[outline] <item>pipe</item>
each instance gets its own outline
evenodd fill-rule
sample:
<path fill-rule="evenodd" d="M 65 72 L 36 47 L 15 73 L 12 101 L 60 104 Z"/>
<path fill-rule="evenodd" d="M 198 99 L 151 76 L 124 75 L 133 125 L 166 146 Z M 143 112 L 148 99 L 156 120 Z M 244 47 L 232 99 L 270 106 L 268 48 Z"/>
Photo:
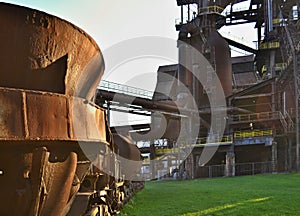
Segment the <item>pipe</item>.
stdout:
<path fill-rule="evenodd" d="M 105 90 L 102 90 L 98 89 L 96 95 L 96 101 L 106 100 L 109 101 L 114 101 L 122 103 L 129 103 L 133 105 L 136 105 L 141 106 L 146 110 L 152 110 L 163 111 L 172 113 L 176 113 L 178 114 L 180 109 L 181 114 L 189 114 L 193 113 L 206 114 L 210 114 L 211 111 L 209 107 L 206 109 L 199 110 L 182 108 L 177 107 L 175 103 L 171 103 L 160 101 L 154 101 L 149 99 L 143 98 L 139 98 L 132 96 L 119 93 L 109 92 Z M 253 113 L 248 110 L 237 107 L 220 107 L 220 110 L 224 109 L 230 112 L 236 111 L 247 114 L 251 113 Z"/>
<path fill-rule="evenodd" d="M 188 4 L 188 22 L 190 22 L 190 4 Z"/>
<path fill-rule="evenodd" d="M 272 0 L 267 0 L 267 8 L 268 16 L 267 14 L 268 22 L 268 32 L 271 32 L 273 29 L 273 14 L 272 7 L 273 9 L 272 4 Z"/>
<path fill-rule="evenodd" d="M 184 17 L 183 19 L 183 12 L 184 14 L 183 9 L 183 4 L 181 7 L 181 24 L 185 23 L 183 21 Z"/>

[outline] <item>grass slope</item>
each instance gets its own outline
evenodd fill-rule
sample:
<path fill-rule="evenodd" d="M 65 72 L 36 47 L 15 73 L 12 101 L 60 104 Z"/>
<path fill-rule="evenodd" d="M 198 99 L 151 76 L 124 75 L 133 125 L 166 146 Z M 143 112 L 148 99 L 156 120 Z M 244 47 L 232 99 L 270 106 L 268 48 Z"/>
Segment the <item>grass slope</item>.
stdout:
<path fill-rule="evenodd" d="M 165 181 L 147 182 L 144 189 L 136 194 L 136 196 L 125 206 L 120 215 L 125 216 L 175 216 L 220 215 L 266 215 L 300 215 L 300 173 L 288 174 L 246 176 L 229 178 L 205 179 L 186 181 Z"/>

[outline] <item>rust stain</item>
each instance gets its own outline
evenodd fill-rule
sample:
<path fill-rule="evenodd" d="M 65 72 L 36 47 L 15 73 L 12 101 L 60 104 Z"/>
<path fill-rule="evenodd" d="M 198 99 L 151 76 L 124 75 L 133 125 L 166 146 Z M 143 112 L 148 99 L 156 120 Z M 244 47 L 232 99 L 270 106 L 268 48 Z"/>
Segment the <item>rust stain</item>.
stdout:
<path fill-rule="evenodd" d="M 27 115 L 27 110 L 26 97 L 26 93 L 24 92 L 22 92 L 22 103 L 23 107 L 22 105 L 23 110 L 22 110 L 24 121 L 24 130 L 25 138 L 28 138 L 29 136 L 28 122 L 27 118 L 28 120 Z"/>
<path fill-rule="evenodd" d="M 106 157 L 108 149 L 116 149 L 107 126 L 105 111 L 90 101 L 95 92 L 98 83 L 104 71 L 104 64 L 101 52 L 94 40 L 82 30 L 67 21 L 36 10 L 0 2 L 0 25 L 4 30 L 0 35 L 0 44 L 2 55 L 0 55 L 0 162 L 0 215 L 66 215 L 71 206 L 83 180 L 87 174 L 91 163 L 85 154 L 80 148 L 81 141 L 93 148 L 95 144 L 99 152 L 92 151 L 101 161 L 97 161 L 102 165 L 107 160 L 109 167 L 118 168 L 116 162 L 117 156 L 113 153 Z M 120 138 L 118 148 L 125 159 L 140 162 L 140 151 L 126 139 Z M 119 203 L 113 203 L 120 190 L 115 184 L 110 184 L 106 192 L 111 198 L 107 199 L 106 212 L 110 211 L 114 215 L 112 208 L 118 209 Z M 132 176 L 140 169 L 140 164 L 133 166 L 125 161 L 123 165 L 124 174 Z M 107 174 L 105 182 L 113 183 L 114 179 Z M 97 192 L 94 196 L 100 196 L 100 191 Z M 96 172 L 91 174 L 100 175 Z"/>

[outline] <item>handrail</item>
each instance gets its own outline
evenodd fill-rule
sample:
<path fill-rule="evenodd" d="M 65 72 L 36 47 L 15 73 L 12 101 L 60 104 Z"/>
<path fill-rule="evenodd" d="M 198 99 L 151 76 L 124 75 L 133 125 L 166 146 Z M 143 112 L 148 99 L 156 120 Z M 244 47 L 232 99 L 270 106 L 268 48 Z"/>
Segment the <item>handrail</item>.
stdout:
<path fill-rule="evenodd" d="M 194 144 L 186 144 L 182 146 L 173 148 L 156 148 L 155 150 L 157 154 L 177 153 L 178 153 L 180 148 L 181 149 L 185 147 L 185 146 L 189 148 L 194 147 L 202 147 L 212 145 L 223 145 L 232 144 L 233 142 L 233 138 L 237 139 L 242 138 L 261 137 L 269 137 L 273 136 L 273 132 L 270 128 L 269 130 L 262 130 L 242 131 L 237 131 L 232 135 L 228 135 L 224 136 L 218 141 L 214 142 L 210 142 L 207 137 L 203 137 L 197 138 L 196 143 Z"/>
<path fill-rule="evenodd" d="M 265 42 L 260 44 L 259 45 L 259 49 L 270 49 L 279 48 L 280 46 L 280 42 Z"/>
<path fill-rule="evenodd" d="M 282 31 L 282 38 L 284 38 L 283 43 L 280 47 L 281 47 L 282 51 L 286 57 L 284 61 L 286 62 L 286 69 L 289 66 L 292 61 L 293 57 L 294 48 L 293 43 L 291 37 L 291 35 L 288 29 L 287 23 L 284 20 L 282 24 L 284 31 Z"/>
<path fill-rule="evenodd" d="M 198 10 L 199 15 L 206 14 L 213 14 L 213 13 L 221 15 L 222 11 L 223 13 L 224 8 L 214 5 L 215 6 L 211 6 L 200 8 L 199 7 L 199 12 Z"/>
<path fill-rule="evenodd" d="M 155 153 L 158 154 L 165 154 L 178 153 L 179 151 L 179 149 L 177 148 L 157 148 L 156 150 L 155 148 Z"/>
<path fill-rule="evenodd" d="M 293 131 L 294 129 L 294 125 L 293 121 L 290 116 L 288 112 L 286 110 L 285 114 L 285 118 L 288 125 L 288 131 Z"/>
<path fill-rule="evenodd" d="M 290 108 L 289 110 L 288 108 L 287 114 L 288 112 L 289 116 L 295 117 L 296 115 L 296 109 L 294 108 Z M 299 107 L 298 113 L 300 113 L 300 109 Z"/>
<path fill-rule="evenodd" d="M 281 118 L 281 114 L 282 115 L 280 111 L 271 111 L 269 112 L 263 112 L 257 113 L 243 114 L 233 115 L 230 117 L 232 122 L 250 121 L 260 120 L 264 120 L 273 119 L 283 118 L 283 115 Z"/>
<path fill-rule="evenodd" d="M 219 33 L 225 38 L 232 40 L 249 47 L 255 49 L 257 49 L 257 45 L 256 44 L 244 39 L 243 37 L 240 37 L 236 35 L 231 33 L 231 32 L 219 30 Z"/>
<path fill-rule="evenodd" d="M 196 140 L 196 144 L 192 145 L 195 146 L 201 146 L 209 144 L 223 144 L 232 143 L 233 141 L 233 137 L 231 135 L 227 135 L 227 136 L 220 137 L 222 138 L 218 141 L 218 139 L 214 142 L 209 140 L 208 137 L 201 137 Z"/>
<path fill-rule="evenodd" d="M 284 127 L 284 130 L 287 131 L 288 129 L 288 125 L 285 119 L 285 118 L 281 112 L 279 112 L 279 118 L 281 122 Z"/>
<path fill-rule="evenodd" d="M 241 138 L 258 137 L 267 136 L 271 136 L 273 135 L 273 131 L 271 130 L 250 130 L 248 131 L 238 131 L 234 132 L 234 138 Z"/>
<path fill-rule="evenodd" d="M 98 86 L 98 90 L 99 89 L 116 92 L 117 93 L 122 93 L 127 95 L 136 96 L 144 98 L 152 99 L 154 92 L 146 90 L 139 88 L 129 86 L 104 80 L 101 80 L 101 81 Z"/>
<path fill-rule="evenodd" d="M 276 63 L 274 67 L 275 71 L 281 71 L 285 70 L 288 66 L 288 63 L 284 62 L 282 63 Z M 268 69 L 268 66 L 267 65 L 263 65 L 262 69 L 261 69 L 264 74 Z"/>
<path fill-rule="evenodd" d="M 231 122 L 237 122 L 235 123 L 243 122 L 247 122 L 263 120 L 274 120 L 279 119 L 283 126 L 286 131 L 288 128 L 288 123 L 287 123 L 285 118 L 280 111 L 271 111 L 269 112 L 254 113 L 248 114 L 244 114 L 234 115 L 230 117 Z"/>
<path fill-rule="evenodd" d="M 269 137 L 273 136 L 273 132 L 270 128 L 269 130 L 261 130 L 241 131 L 237 131 L 232 135 L 227 135 L 222 137 L 221 140 L 214 142 L 210 142 L 207 137 L 201 137 L 196 139 L 196 143 L 192 144 L 179 145 L 179 147 L 169 148 L 156 148 L 155 150 L 156 154 L 171 154 L 178 153 L 180 149 L 184 149 L 186 147 L 190 148 L 197 147 L 201 147 L 213 145 L 225 145 L 232 144 L 233 142 L 233 138 L 237 139 L 241 138 L 262 137 Z"/>

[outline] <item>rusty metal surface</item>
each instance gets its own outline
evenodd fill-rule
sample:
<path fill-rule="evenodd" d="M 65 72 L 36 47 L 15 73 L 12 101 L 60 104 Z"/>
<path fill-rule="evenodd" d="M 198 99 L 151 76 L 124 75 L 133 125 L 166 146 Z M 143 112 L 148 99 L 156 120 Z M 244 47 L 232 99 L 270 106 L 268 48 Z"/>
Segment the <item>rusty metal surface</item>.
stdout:
<path fill-rule="evenodd" d="M 28 131 L 27 137 L 35 139 L 33 138 L 39 137 L 40 139 L 47 138 L 51 139 L 64 138 L 68 137 L 68 117 L 67 102 L 67 98 L 56 95 L 51 95 L 30 93 L 22 92 L 24 100 L 23 108 L 24 112 L 23 115 L 25 119 L 25 127 Z"/>
<path fill-rule="evenodd" d="M 116 150 L 108 129 L 105 111 L 91 102 L 104 69 L 104 64 L 101 52 L 94 40 L 83 31 L 69 22 L 36 10 L 0 2 L 0 44 L 1 50 L 0 63 L 0 215 L 27 215 L 38 216 L 67 215 L 78 192 L 81 184 L 88 173 L 92 162 L 99 158 L 101 165 L 111 168 L 108 173 L 119 175 L 115 178 L 108 175 L 101 175 L 106 178 L 101 180 L 101 188 L 96 187 L 97 191 L 92 198 L 97 198 L 93 206 L 86 206 L 85 213 L 93 208 L 97 211 L 99 206 L 102 210 L 101 215 L 117 212 L 119 208 L 118 198 L 119 190 L 116 185 L 121 175 L 133 175 L 140 170 L 141 163 L 140 151 L 127 140 L 117 140 L 120 151 L 130 162 L 122 164 L 124 173 L 119 173 L 119 164 L 115 152 L 107 150 Z M 98 204 L 103 189 L 110 197 L 104 200 L 106 204 Z M 135 160 L 133 167 L 129 160 Z M 107 186 L 103 187 L 104 182 Z"/>
<path fill-rule="evenodd" d="M 232 72 L 231 57 L 229 45 L 225 39 L 216 31 L 212 31 L 209 35 L 208 39 L 208 43 L 214 52 L 215 56 L 216 72 L 220 81 L 222 85 L 225 96 L 226 97 L 232 94 Z"/>
<path fill-rule="evenodd" d="M 99 107 L 92 103 L 87 101 L 80 98 L 73 98 L 75 97 L 69 99 L 69 103 L 72 108 L 71 113 L 70 120 L 73 124 L 70 124 L 72 128 L 71 129 L 72 137 L 78 140 L 101 141 L 106 141 L 106 124 L 105 111 Z"/>
<path fill-rule="evenodd" d="M 115 144 L 116 144 L 118 151 L 118 158 L 120 162 L 121 169 L 121 173 L 125 175 L 127 179 L 131 179 L 135 174 L 139 173 L 142 165 L 141 157 L 141 153 L 137 146 L 133 144 L 133 141 L 128 137 L 123 136 L 118 134 L 113 134 L 113 139 Z"/>
<path fill-rule="evenodd" d="M 1 108 L 0 117 L 0 137 L 6 139 L 10 137 L 25 137 L 24 124 L 24 119 L 21 113 L 23 100 L 22 95 L 20 92 L 12 91 L 14 92 L 8 91 L 10 90 L 3 89 L 0 94 L 0 104 Z"/>
<path fill-rule="evenodd" d="M 69 200 L 70 196 L 71 188 L 75 186 L 72 185 L 75 175 L 77 162 L 77 156 L 75 152 L 65 153 L 64 157 L 58 158 L 51 158 L 47 164 L 44 175 L 41 177 L 44 181 L 44 189 L 46 194 L 44 203 L 42 203 L 42 209 L 39 215 L 63 215 L 64 210 Z M 52 157 L 51 153 L 49 156 Z"/>
<path fill-rule="evenodd" d="M 31 204 L 30 200 L 32 199 L 31 186 L 29 178 L 28 179 L 31 168 L 32 155 L 27 152 L 25 148 L 15 148 L 13 152 L 10 148 L 3 148 L 2 146 L 0 153 L 0 169 L 2 173 L 0 176 L 0 185 L 1 189 L 0 198 L 0 215 L 10 215 L 14 216 L 21 215 L 28 215 L 28 208 Z"/>
<path fill-rule="evenodd" d="M 81 98 L 72 97 L 65 95 L 50 93 L 31 91 L 27 91 L 15 89 L 0 88 L 0 106 L 1 110 L 0 115 L 0 140 L 44 140 L 97 141 L 106 143 L 106 126 L 105 111 L 96 105 Z"/>
<path fill-rule="evenodd" d="M 46 91 L 84 97 L 90 99 L 92 97 L 104 71 L 104 64 L 101 52 L 95 41 L 82 30 L 70 23 L 54 16 L 36 10 L 4 3 L 0 3 L 0 24 L 1 28 L 0 41 L 1 52 L 0 59 L 0 86 L 5 87 L 19 88 Z"/>
<path fill-rule="evenodd" d="M 75 179 L 75 175 L 77 162 L 77 153 L 67 150 L 60 149 L 60 150 L 50 151 L 44 147 L 37 148 L 24 146 L 20 146 L 13 151 L 8 147 L 1 148 L 0 157 L 0 166 L 3 173 L 0 177 L 0 186 L 1 190 L 0 197 L 0 215 L 61 215 L 68 203 L 74 192 L 79 189 L 78 185 L 72 184 Z"/>
<path fill-rule="evenodd" d="M 231 4 L 235 4 L 241 2 L 246 1 L 248 0 L 216 0 L 212 1 L 206 0 L 177 0 L 177 5 L 180 6 L 180 5 L 193 4 L 195 3 L 199 5 L 199 7 L 204 7 L 217 5 L 224 8 L 228 5 Z"/>

